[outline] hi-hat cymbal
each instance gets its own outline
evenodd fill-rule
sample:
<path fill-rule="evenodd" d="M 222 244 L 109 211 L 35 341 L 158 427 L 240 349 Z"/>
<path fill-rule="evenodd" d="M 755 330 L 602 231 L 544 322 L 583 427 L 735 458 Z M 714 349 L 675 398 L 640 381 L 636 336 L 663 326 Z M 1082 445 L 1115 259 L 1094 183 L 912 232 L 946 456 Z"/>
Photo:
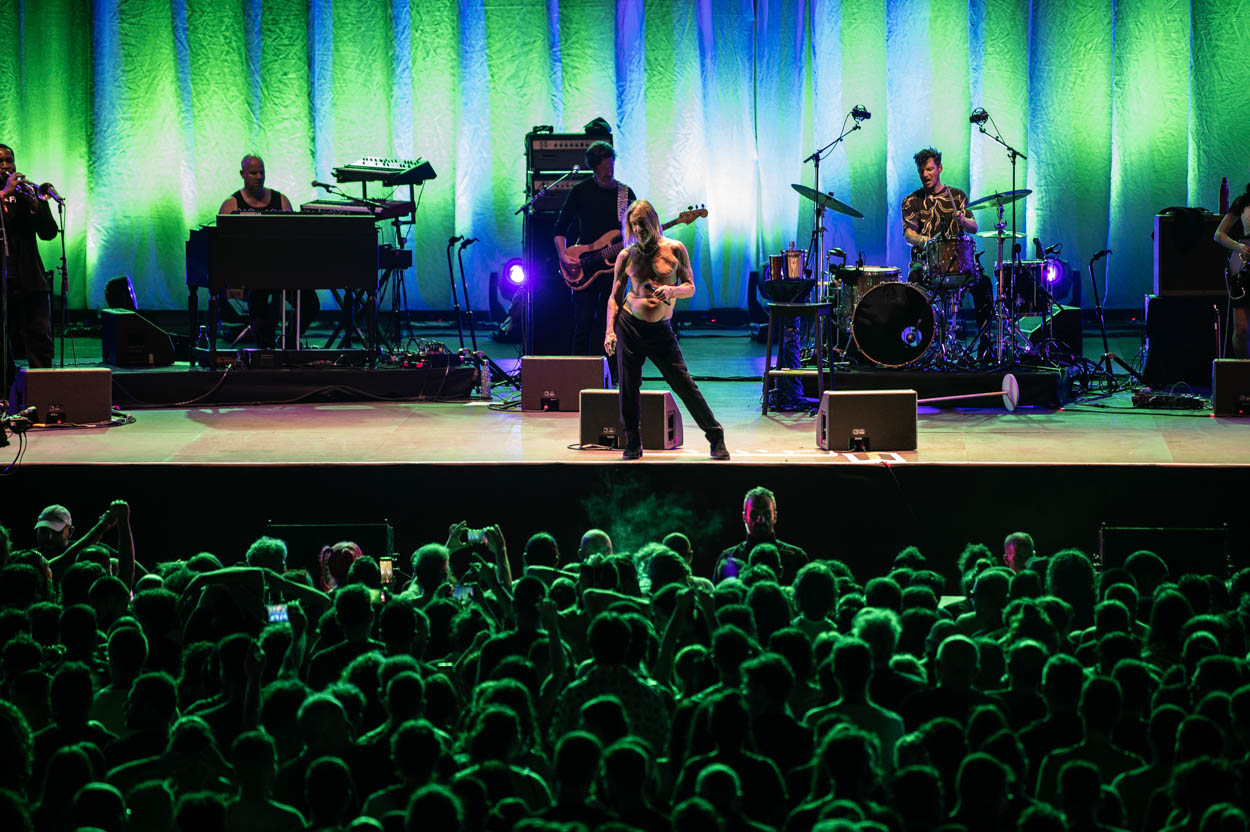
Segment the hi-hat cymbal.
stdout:
<path fill-rule="evenodd" d="M 792 184 L 792 188 L 799 194 L 823 207 L 857 218 L 864 218 L 863 214 L 849 205 L 837 199 L 830 193 L 821 193 L 810 187 L 799 184 Z"/>
<path fill-rule="evenodd" d="M 977 232 L 976 236 L 984 238 L 1005 239 L 1012 239 L 1010 238 L 1021 239 L 1027 235 L 1018 232 L 1014 233 L 1006 231 L 1000 232 L 996 230 Z"/>
<path fill-rule="evenodd" d="M 1025 197 L 1032 193 L 1028 188 L 1013 191 L 997 193 L 972 201 L 966 207 L 971 210 L 977 210 L 991 208 L 1009 204 Z"/>

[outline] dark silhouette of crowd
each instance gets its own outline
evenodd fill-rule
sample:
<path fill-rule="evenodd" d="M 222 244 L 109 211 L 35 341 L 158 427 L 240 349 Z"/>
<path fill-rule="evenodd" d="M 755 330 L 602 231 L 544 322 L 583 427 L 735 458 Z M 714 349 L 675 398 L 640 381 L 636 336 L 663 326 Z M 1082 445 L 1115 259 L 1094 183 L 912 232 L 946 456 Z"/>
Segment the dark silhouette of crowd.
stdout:
<path fill-rule="evenodd" d="M 776 496 L 757 487 L 743 501 L 744 540 L 723 552 L 701 551 L 695 530 L 659 529 L 654 541 L 620 553 L 607 532 L 592 528 L 573 547 L 540 530 L 512 557 L 501 528 L 457 524 L 404 559 L 331 540 L 319 553 L 289 553 L 284 542 L 267 536 L 226 560 L 208 553 L 168 563 L 136 551 L 129 506 L 116 500 L 80 535 L 66 507 L 48 506 L 29 534 L 21 517 L 0 531 L 0 831 L 186 832 L 317 830 L 598 830 L 689 831 L 1154 830 L 1225 832 L 1250 828 L 1250 675 L 1247 671 L 1250 568 L 1226 577 L 1182 573 L 1148 550 L 1102 570 L 1076 548 L 1043 556 L 1026 533 L 1011 534 L 997 550 L 970 543 L 945 575 L 914 546 L 866 575 L 827 555 L 825 540 L 780 541 Z"/>

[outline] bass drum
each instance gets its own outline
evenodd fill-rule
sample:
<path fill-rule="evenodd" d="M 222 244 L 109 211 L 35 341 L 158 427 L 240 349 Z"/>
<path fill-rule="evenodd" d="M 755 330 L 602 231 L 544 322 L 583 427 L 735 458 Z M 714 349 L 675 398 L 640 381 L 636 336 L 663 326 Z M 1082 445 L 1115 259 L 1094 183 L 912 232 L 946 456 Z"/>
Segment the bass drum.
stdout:
<path fill-rule="evenodd" d="M 852 318 L 852 337 L 860 352 L 872 362 L 885 367 L 902 367 L 918 361 L 932 344 L 935 332 L 935 317 L 929 296 L 921 289 L 908 283 L 881 283 L 869 290 L 857 304 Z"/>

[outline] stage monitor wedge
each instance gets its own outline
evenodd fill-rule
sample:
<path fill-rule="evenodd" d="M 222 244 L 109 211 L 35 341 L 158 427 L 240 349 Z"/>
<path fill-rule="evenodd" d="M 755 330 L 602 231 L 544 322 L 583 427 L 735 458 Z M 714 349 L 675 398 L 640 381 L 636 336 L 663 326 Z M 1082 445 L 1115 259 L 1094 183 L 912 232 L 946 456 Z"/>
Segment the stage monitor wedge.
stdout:
<path fill-rule="evenodd" d="M 175 349 L 171 335 L 137 312 L 125 309 L 106 308 L 101 310 L 101 339 L 103 362 L 119 366 L 138 366 L 157 367 L 173 365 L 175 359 Z"/>
<path fill-rule="evenodd" d="M 522 357 L 521 372 L 522 394 L 522 410 L 554 412 L 563 411 L 576 412 L 580 406 L 579 396 L 582 390 L 593 388 L 607 388 L 609 381 L 607 359 L 602 356 L 533 356 L 527 355 Z"/>
<path fill-rule="evenodd" d="M 11 411 L 16 412 L 32 406 L 36 407 L 35 423 L 84 424 L 105 422 L 111 419 L 112 391 L 111 370 L 104 368 L 22 369 L 18 370 L 12 391 Z"/>
<path fill-rule="evenodd" d="M 581 391 L 579 436 L 581 445 L 597 445 L 619 449 L 624 447 L 624 428 L 620 420 L 618 390 L 585 389 Z M 670 391 L 651 390 L 642 392 L 641 413 L 641 437 L 644 450 L 670 450 L 681 446 L 684 440 L 682 416 Z"/>
<path fill-rule="evenodd" d="M 917 393 L 913 390 L 872 390 L 866 391 L 826 391 L 820 403 L 817 421 L 817 443 L 822 450 L 863 452 L 912 451 L 917 449 Z"/>

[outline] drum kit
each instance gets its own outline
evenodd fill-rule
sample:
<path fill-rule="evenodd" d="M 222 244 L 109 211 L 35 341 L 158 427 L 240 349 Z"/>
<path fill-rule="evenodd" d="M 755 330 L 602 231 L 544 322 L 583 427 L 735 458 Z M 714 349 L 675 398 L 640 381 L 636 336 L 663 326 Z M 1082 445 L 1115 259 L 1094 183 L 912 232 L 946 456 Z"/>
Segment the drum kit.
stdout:
<path fill-rule="evenodd" d="M 1015 242 L 1025 235 L 1008 231 L 1003 220 L 1004 207 L 1028 196 L 1031 190 L 1015 190 L 986 196 L 967 203 L 969 211 L 996 210 L 998 220 L 993 230 L 970 236 L 938 235 L 929 240 L 905 276 L 898 268 L 847 262 L 844 250 L 830 249 L 815 276 L 809 260 L 824 235 L 818 219 L 808 251 L 791 249 L 769 256 L 765 272 L 765 292 L 773 300 L 826 302 L 832 306 L 834 317 L 832 353 L 842 361 L 890 368 L 975 370 L 1014 363 L 1037 350 L 1018 326 L 1021 316 L 1047 314 L 1055 301 L 1046 289 L 1062 272 L 1062 264 L 1056 259 L 1021 260 Z M 991 280 L 995 300 L 991 320 L 975 324 L 960 319 L 963 301 L 976 284 L 986 283 L 977 252 L 978 240 L 994 241 L 998 249 Z M 816 204 L 818 218 L 824 209 L 860 219 L 864 214 L 829 194 L 796 183 L 791 188 Z"/>

